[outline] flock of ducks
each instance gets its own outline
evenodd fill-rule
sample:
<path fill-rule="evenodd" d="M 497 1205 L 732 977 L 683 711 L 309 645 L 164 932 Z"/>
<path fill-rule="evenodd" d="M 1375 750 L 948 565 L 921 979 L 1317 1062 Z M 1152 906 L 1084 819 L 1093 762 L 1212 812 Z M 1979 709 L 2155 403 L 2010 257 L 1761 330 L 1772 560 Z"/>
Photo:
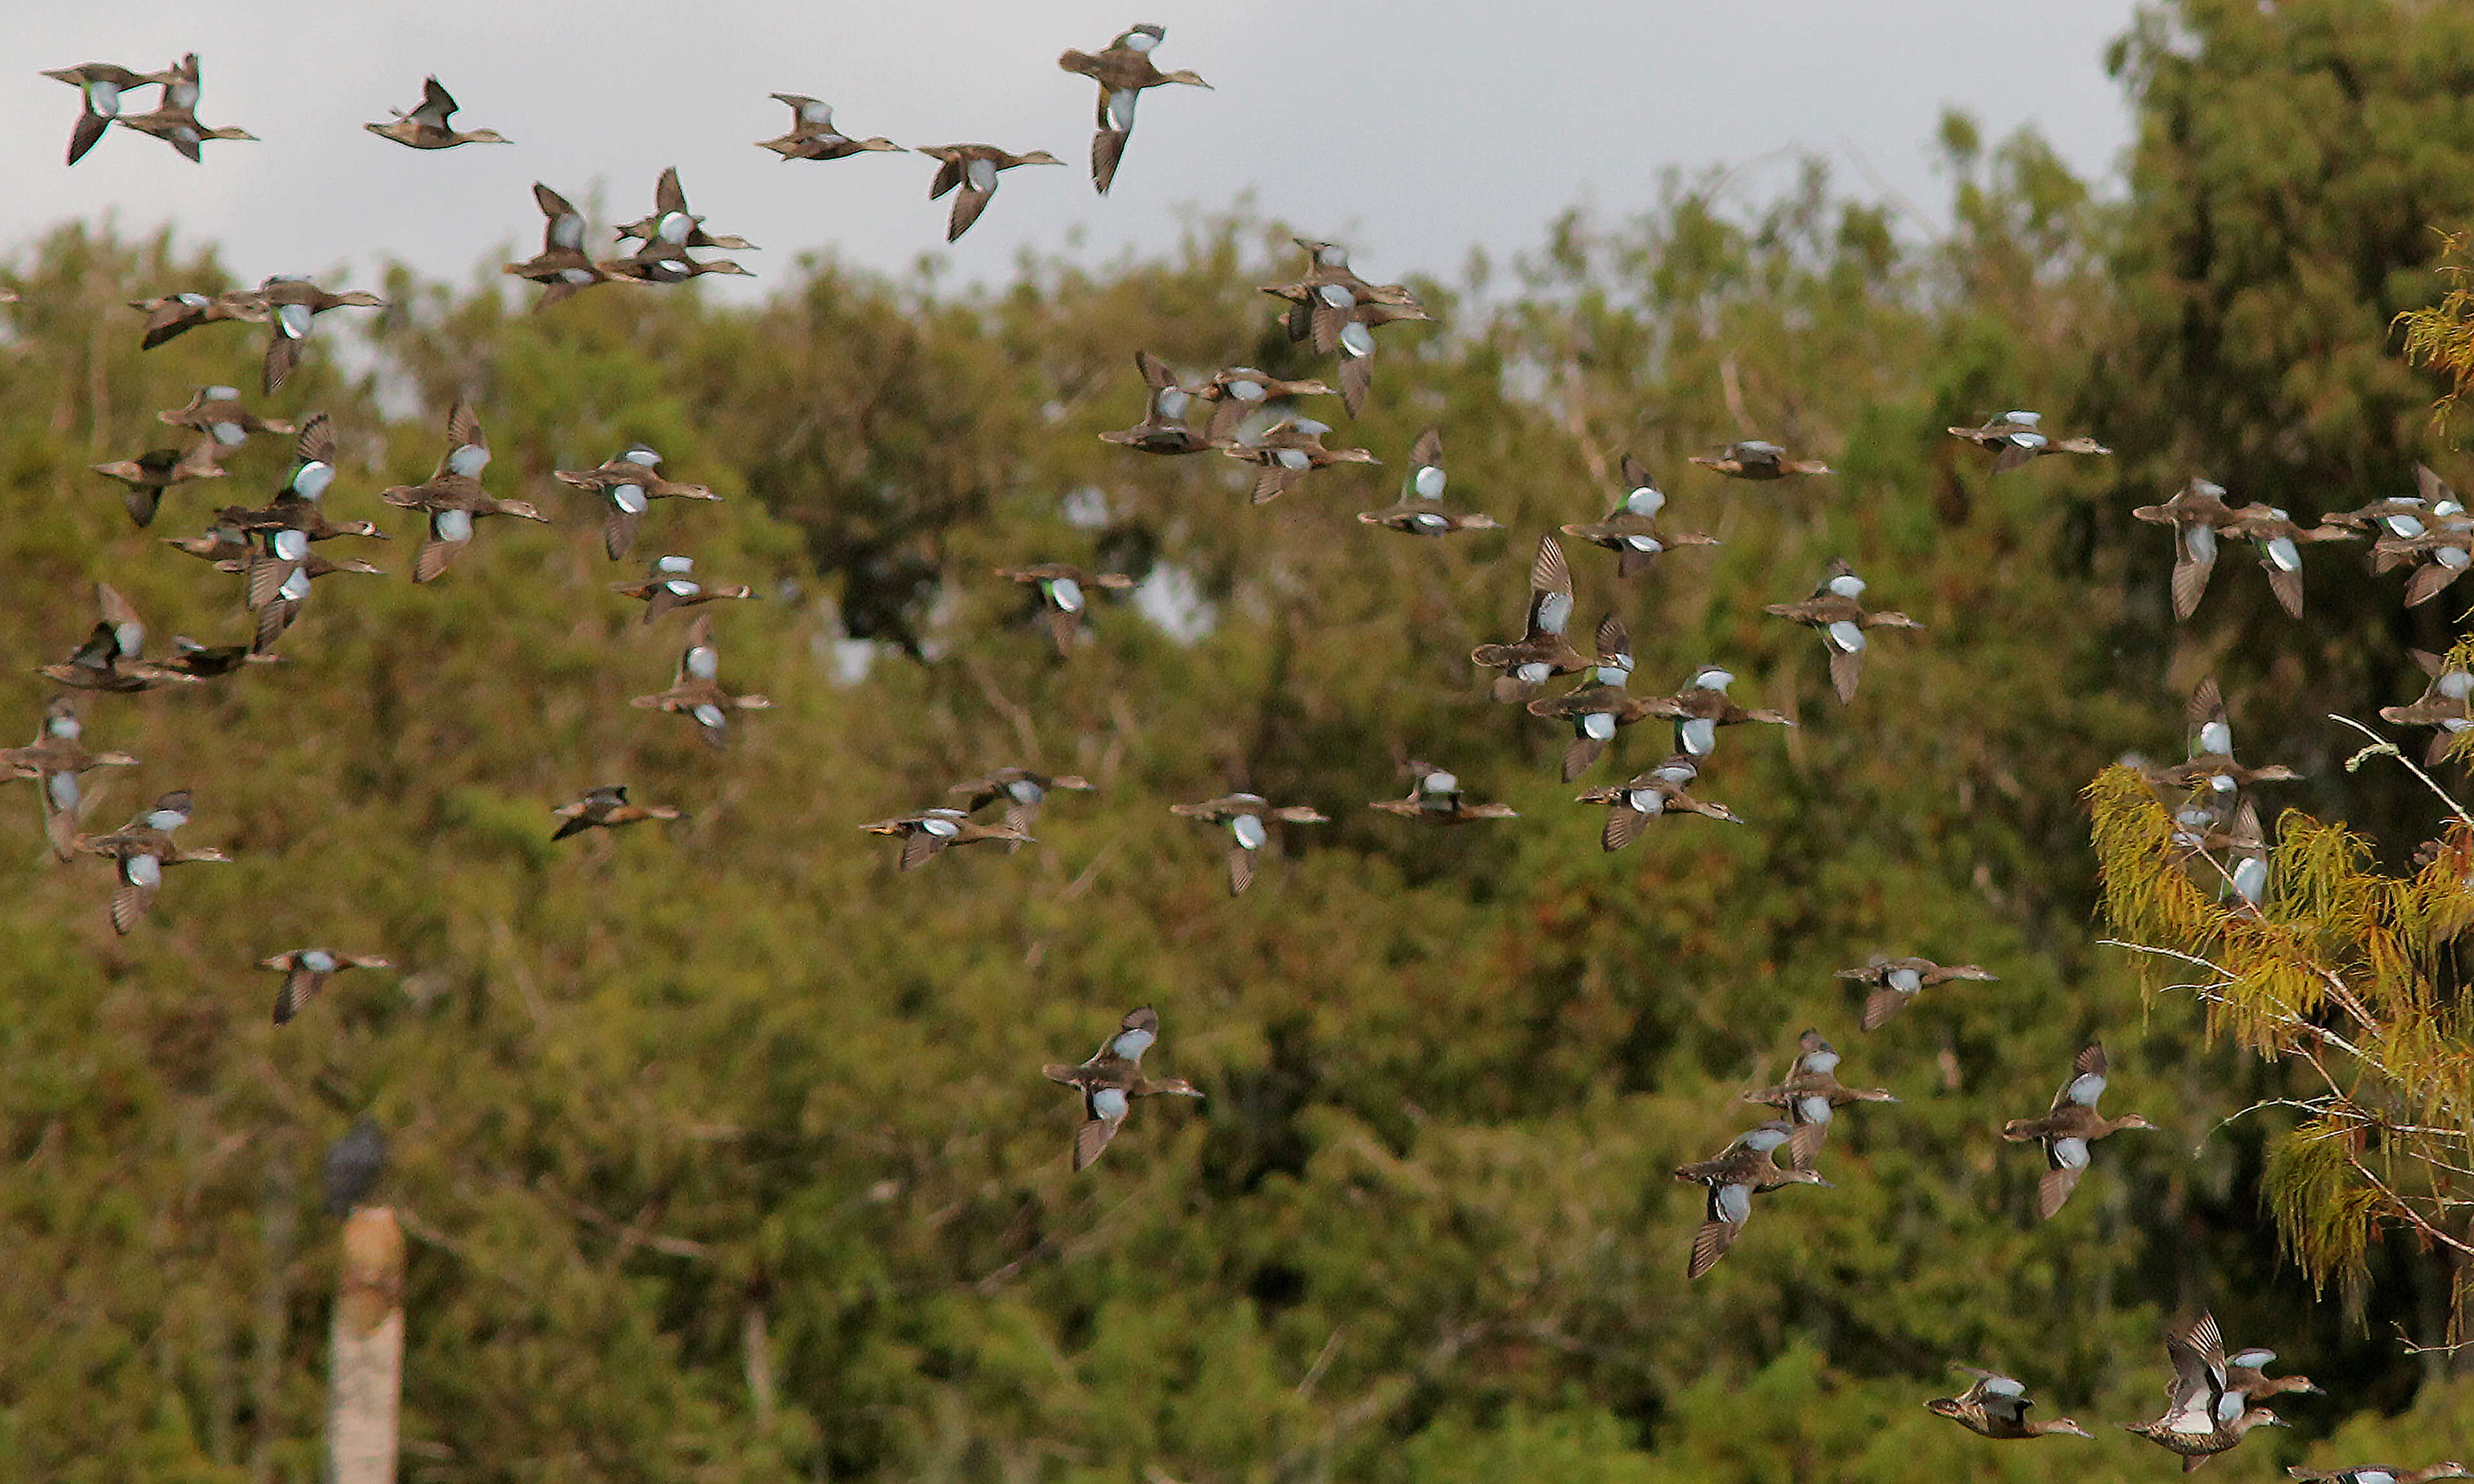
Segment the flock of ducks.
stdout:
<path fill-rule="evenodd" d="M 169 543 L 244 580 L 251 641 L 215 647 L 177 635 L 170 656 L 146 658 L 144 623 L 115 589 L 98 584 L 99 622 L 69 657 L 39 671 L 71 690 L 125 693 L 199 683 L 268 660 L 322 576 L 379 569 L 313 549 L 337 538 L 387 539 L 373 522 L 329 518 L 323 502 L 335 474 L 333 426 L 323 414 L 295 424 L 249 412 L 232 386 L 211 386 L 159 419 L 198 441 L 94 467 L 121 484 L 133 524 L 150 527 L 168 489 L 223 476 L 222 457 L 255 434 L 295 435 L 295 467 L 267 506 L 220 508 L 205 534 Z M 1634 654 L 1621 616 L 1609 610 L 1584 649 L 1572 642 L 1573 579 L 1555 535 L 1539 537 L 1521 636 L 1472 651 L 1497 700 L 1571 728 L 1561 775 L 1568 784 L 1598 762 L 1620 729 L 1653 717 L 1672 724 L 1674 752 L 1644 773 L 1576 796 L 1607 810 L 1602 848 L 1621 850 L 1655 820 L 1683 813 L 1740 824 L 1733 810 L 1691 793 L 1723 727 L 1796 724 L 1783 712 L 1737 704 L 1725 666 L 1702 664 L 1669 696 L 1633 694 Z M 1301 239 L 1303 273 L 1263 291 L 1285 301 L 1289 338 L 1335 360 L 1333 384 L 1227 366 L 1190 385 L 1148 349 L 1134 357 L 1147 395 L 1142 421 L 1104 441 L 1156 457 L 1216 452 L 1256 467 L 1250 499 L 1266 504 L 1333 465 L 1379 463 L 1369 449 L 1326 445 L 1330 425 L 1273 407 L 1336 394 L 1353 417 L 1370 395 L 1376 328 L 1431 318 L 1409 288 L 1360 278 L 1340 245 Z M 2233 505 L 2204 478 L 2136 515 L 2175 529 L 2174 611 L 2195 613 L 2223 538 L 2250 539 L 2280 603 L 2301 614 L 2300 546 L 2376 532 L 2376 566 L 2415 565 L 2406 602 L 2428 602 L 2470 564 L 2474 520 L 2427 468 L 2417 490 L 2304 528 L 2277 508 Z M 1840 1107 L 1898 1098 L 1838 1082 L 1839 1052 L 1807 1029 L 1786 1081 L 1741 1095 L 1781 1113 L 1673 1175 L 1709 1191 L 1686 1268 L 1698 1281 L 1734 1247 L 1758 1195 L 1792 1185 L 1828 1185 L 1812 1163 Z M 75 702 L 52 699 L 34 743 L 0 753 L 0 775 L 36 780 L 53 850 L 113 861 L 112 927 L 129 934 L 150 911 L 167 867 L 230 859 L 174 838 L 192 817 L 190 792 L 174 789 L 112 833 L 82 833 L 80 774 L 138 759 L 86 747 Z M 2260 901 L 2268 851 L 2245 787 L 2295 775 L 2237 764 L 2220 696 L 2209 681 L 2191 698 L 2189 760 L 2144 774 L 2175 810 L 2176 846 L 2241 910 Z M 707 232 L 672 168 L 658 178 L 653 213 L 617 230 L 633 251 L 600 259 L 584 251 L 585 218 L 560 194 L 537 182 L 544 251 L 505 272 L 544 286 L 538 310 L 604 281 L 656 285 L 746 269 L 694 252 L 752 250 L 743 238 Z M 2226 1352 L 2212 1316 L 2169 1329 L 2170 1406 L 2153 1421 L 2122 1424 L 2198 1466 L 2277 1418 L 2262 1399 L 2319 1389 L 2301 1376 L 2265 1376 L 2271 1351 Z M 163 139 L 196 161 L 203 142 L 255 137 L 197 121 L 200 71 L 194 53 L 159 73 L 97 62 L 45 73 L 82 90 L 67 157 L 75 165 L 116 125 Z M 184 291 L 138 301 L 146 348 L 217 322 L 268 324 L 260 386 L 272 395 L 298 364 L 316 315 L 381 300 L 273 276 L 255 288 L 211 296 Z M 379 492 L 386 505 L 426 516 L 412 580 L 437 581 L 488 517 L 550 518 L 483 486 L 491 452 L 474 409 L 458 402 L 431 478 Z M 954 802 L 860 826 L 900 839 L 904 871 L 963 844 L 1025 845 L 1050 793 L 1091 789 L 1087 779 L 1008 766 L 952 786 Z M 1042 1068 L 1083 1101 L 1071 1157 L 1078 1172 L 1101 1157 L 1140 1097 L 1204 1095 L 1188 1082 L 1143 1072 L 1160 1019 L 1150 1006 L 1132 1010 L 1089 1059 Z M 2038 1217 L 2055 1216 L 2084 1176 L 2094 1142 L 2148 1120 L 2097 1112 L 2109 1071 L 2102 1045 L 2083 1048 L 2046 1114 L 2008 1121 L 2001 1136 L 2044 1152 Z M 1143 90 L 1206 82 L 1152 61 L 1164 28 L 1138 24 L 1099 53 L 1064 52 L 1059 66 L 1099 84 L 1091 179 L 1104 195 L 1121 164 Z M 1923 628 L 1904 612 L 1867 608 L 1865 580 L 1839 559 L 1807 599 L 1764 609 L 1819 634 L 1839 701 L 1853 703 L 1873 630 Z M 1622 456 L 1622 491 L 1603 520 L 1563 526 L 1561 535 L 1611 551 L 1619 583 L 1642 574 L 1661 553 L 1717 542 L 1662 522 L 1667 498 L 1638 460 Z M 626 561 L 651 500 L 720 498 L 661 473 L 661 454 L 639 442 L 594 469 L 556 471 L 556 480 L 600 500 L 605 556 Z M 712 746 L 724 746 L 732 714 L 770 704 L 722 687 L 709 611 L 691 622 L 671 687 L 632 704 L 690 717 Z M 1419 539 L 1500 528 L 1489 515 L 1449 506 L 1440 428 L 1417 438 L 1399 500 L 1358 520 Z M 1246 891 L 1275 826 L 1327 823 L 1318 810 L 1239 792 L 1171 810 L 1226 832 L 1229 893 Z M 1962 1365 L 1974 1384 L 1928 1408 L 1991 1439 L 2090 1434 L 2070 1419 L 2036 1420 L 2022 1381 Z M 958 239 L 987 207 L 1003 171 L 1056 158 L 960 143 L 919 149 L 939 161 L 930 199 L 955 194 L 947 236 Z M 1059 657 L 1071 655 L 1094 592 L 1130 588 L 1130 576 L 1040 562 L 997 572 L 1034 589 Z M 1874 1031 L 1931 986 L 1996 977 L 1977 966 L 1879 956 L 1839 975 L 1867 987 L 1861 1027 Z M 643 624 L 702 604 L 755 596 L 745 585 L 706 585 L 686 555 L 665 554 L 615 592 L 644 604 Z M 2093 439 L 2051 437 L 2023 409 L 1950 434 L 1986 449 L 1999 475 L 2052 455 L 2110 453 Z M 1516 816 L 1506 803 L 1473 802 L 1448 769 L 1412 760 L 1408 795 L 1370 807 L 1441 826 Z M 2421 700 L 2382 712 L 2391 723 L 2436 727 L 2434 757 L 2474 722 L 2474 676 L 2418 655 L 2431 682 Z M 840 132 L 819 99 L 776 92 L 793 115 L 789 132 L 760 143 L 788 160 L 832 160 L 902 147 Z M 393 967 L 386 958 L 303 946 L 261 961 L 282 977 L 273 1019 L 291 1020 L 341 971 Z M 508 141 L 491 130 L 454 130 L 456 99 L 431 77 L 417 107 L 366 129 L 422 151 Z M 677 806 L 632 802 L 625 784 L 604 784 L 554 808 L 555 839 L 682 816 Z M 1690 463 L 1730 478 L 1765 481 L 1830 473 L 1827 463 L 1748 439 Z M 329 1183 L 354 1201 L 376 1177 L 383 1143 L 365 1118 L 330 1157 Z M 2451 1461 L 2411 1471 L 2372 1465 L 2292 1475 L 2352 1484 L 2419 1484 L 2474 1473 Z M 130 94 L 159 87 L 154 110 L 131 112 Z M 1540 694 L 1564 676 L 1584 677 L 1568 693 Z"/>

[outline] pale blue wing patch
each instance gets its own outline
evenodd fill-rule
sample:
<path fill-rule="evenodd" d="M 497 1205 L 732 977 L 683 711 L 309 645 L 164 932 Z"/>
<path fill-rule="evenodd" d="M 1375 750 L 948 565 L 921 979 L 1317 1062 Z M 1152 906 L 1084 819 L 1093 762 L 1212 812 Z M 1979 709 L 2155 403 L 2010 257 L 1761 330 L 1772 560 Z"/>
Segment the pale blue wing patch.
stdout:
<path fill-rule="evenodd" d="M 1231 818 L 1230 826 L 1237 844 L 1249 850 L 1258 850 L 1266 843 L 1268 836 L 1265 825 L 1259 817 L 1251 814 L 1239 814 Z"/>

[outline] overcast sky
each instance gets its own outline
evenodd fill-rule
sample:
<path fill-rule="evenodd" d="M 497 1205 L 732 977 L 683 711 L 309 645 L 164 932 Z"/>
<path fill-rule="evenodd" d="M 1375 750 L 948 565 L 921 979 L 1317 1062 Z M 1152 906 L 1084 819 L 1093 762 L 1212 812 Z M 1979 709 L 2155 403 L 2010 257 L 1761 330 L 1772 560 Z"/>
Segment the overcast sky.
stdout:
<path fill-rule="evenodd" d="M 505 250 L 537 251 L 542 225 L 527 189 L 536 179 L 594 208 L 597 252 L 609 223 L 645 213 L 659 170 L 675 163 L 709 230 L 752 238 L 746 293 L 781 282 L 807 250 L 889 272 L 945 251 L 953 277 L 1002 280 L 1023 248 L 1093 261 L 1171 245 L 1193 213 L 1237 203 L 1348 243 L 1370 274 L 1456 276 L 1472 245 L 1502 255 L 1536 246 L 1554 214 L 1576 203 L 1615 218 L 1654 204 L 1662 168 L 1735 164 L 1748 202 L 1788 185 L 1795 151 L 1823 156 L 1850 191 L 1899 194 L 1937 219 L 1948 196 L 1930 143 L 1945 105 L 1973 112 L 1991 138 L 2031 122 L 2085 175 L 2110 176 L 2129 136 L 2127 109 L 2100 59 L 2131 17 L 2133 0 L 1652 0 L 1526 6 L 1492 0 L 1224 0 L 1211 6 L 1075 0 L 852 5 L 831 0 L 607 0 L 567 7 L 464 0 L 361 6 L 285 0 L 117 0 L 109 6 L 21 5 L 8 26 L 20 74 L 0 81 L 12 249 L 55 222 L 113 217 L 125 232 L 173 221 L 185 243 L 216 242 L 236 277 L 314 272 L 331 286 L 368 284 L 388 256 L 460 281 Z M 191 49 L 203 55 L 203 122 L 246 127 L 264 142 L 208 145 L 201 167 L 158 141 L 117 128 L 74 170 L 61 163 L 79 99 L 36 70 L 99 60 L 156 70 Z M 935 162 L 910 154 L 786 163 L 752 145 L 788 126 L 771 91 L 810 93 L 835 106 L 837 127 L 910 145 L 974 141 L 1052 153 L 1070 165 L 1008 172 L 985 217 L 951 251 L 942 244 L 946 203 L 925 199 Z M 1197 70 L 1217 88 L 1151 91 L 1110 197 L 1096 197 L 1086 173 L 1095 85 L 1055 67 L 1060 49 L 1100 50 L 1122 27 L 1149 19 L 1169 28 L 1159 64 Z M 495 128 L 517 144 L 416 153 L 359 129 L 413 105 L 433 71 L 459 99 L 458 128 Z"/>

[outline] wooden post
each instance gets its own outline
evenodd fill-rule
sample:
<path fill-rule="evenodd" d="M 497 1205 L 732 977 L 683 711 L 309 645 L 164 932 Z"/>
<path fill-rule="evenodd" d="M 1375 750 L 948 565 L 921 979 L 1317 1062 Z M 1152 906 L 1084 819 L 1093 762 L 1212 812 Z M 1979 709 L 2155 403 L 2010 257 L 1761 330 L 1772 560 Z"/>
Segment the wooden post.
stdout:
<path fill-rule="evenodd" d="M 396 1470 L 404 1320 L 401 1304 L 404 1253 L 403 1234 L 390 1208 L 356 1207 L 342 1233 L 343 1255 L 331 1332 L 331 1385 L 328 1420 L 329 1480 L 334 1484 L 393 1484 Z"/>

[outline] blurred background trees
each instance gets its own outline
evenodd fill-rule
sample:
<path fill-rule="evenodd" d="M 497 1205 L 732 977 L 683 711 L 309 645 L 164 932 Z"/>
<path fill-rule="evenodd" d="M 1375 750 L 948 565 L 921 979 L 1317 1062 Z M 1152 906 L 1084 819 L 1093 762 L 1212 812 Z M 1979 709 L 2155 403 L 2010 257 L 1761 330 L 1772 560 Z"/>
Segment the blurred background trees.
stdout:
<path fill-rule="evenodd" d="M 2474 21 L 2450 6 L 2190 1 L 2159 10 L 2119 51 L 2143 127 L 2122 199 L 2094 195 L 2036 141 L 1947 125 L 1948 227 L 1843 194 L 1817 165 L 1777 200 L 1686 177 L 1647 219 L 1552 223 L 1536 253 L 1448 280 L 1402 263 L 1442 324 L 1387 331 L 1367 413 L 1335 437 L 1384 458 L 1256 510 L 1232 461 L 1144 459 L 1096 440 L 1141 415 L 1132 354 L 1310 374 L 1254 285 L 1289 276 L 1288 224 L 1206 218 L 1176 254 L 1100 269 L 1039 262 L 985 294 L 813 265 L 754 308 L 608 290 L 536 318 L 502 289 L 392 278 L 365 342 L 328 328 L 276 410 L 332 414 L 347 450 L 330 504 L 355 517 L 436 462 L 448 404 L 472 397 L 497 451 L 488 482 L 562 523 L 490 532 L 442 583 L 322 588 L 275 666 L 188 692 L 90 701 L 88 737 L 146 759 L 103 790 L 101 827 L 179 785 L 237 866 L 178 874 L 139 933 L 111 937 L 100 865 L 45 866 L 31 798 L 1 925 L 0 1473 L 30 1478 L 312 1479 L 335 1239 L 314 1198 L 317 1151 L 367 1110 L 394 1149 L 382 1194 L 408 1233 L 403 1473 L 410 1479 L 1274 1480 L 2081 1478 L 2157 1463 L 2124 1436 L 2002 1450 L 1927 1415 L 1953 1359 L 2012 1369 L 2082 1422 L 2153 1415 L 2165 1317 L 2198 1305 L 2331 1388 L 2244 1454 L 2408 1453 L 2463 1433 L 2474 1392 L 2395 1340 L 2446 1334 L 2450 1265 L 2404 1238 L 2372 1245 L 2360 1286 L 2321 1303 L 2261 1203 L 2273 1114 L 2219 1122 L 2285 1084 L 2098 943 L 2083 783 L 2125 753 L 2171 756 L 2191 683 L 2219 674 L 2245 754 L 2310 774 L 2288 797 L 2401 864 L 2436 812 L 2316 718 L 2412 698 L 2407 646 L 2446 649 L 2457 602 L 2413 610 L 2348 547 L 2315 550 L 2298 625 L 2232 552 L 2195 623 L 2169 617 L 2164 538 L 2127 516 L 2197 474 L 2306 517 L 2408 490 L 2414 458 L 2460 476 L 2388 320 L 2438 298 L 2439 233 L 2474 220 Z M 142 356 L 124 299 L 227 283 L 214 261 L 70 227 L 20 251 L 0 374 L 9 707 L 33 726 L 45 691 L 25 669 L 76 644 L 106 576 L 166 635 L 238 636 L 237 586 L 158 542 L 280 482 L 290 451 L 261 440 L 139 533 L 87 465 L 158 443 L 152 414 L 255 364 L 249 332 L 209 328 Z M 1535 535 L 1606 512 L 1625 451 L 1655 471 L 1677 525 L 1720 536 L 1619 587 L 1604 552 L 1571 548 L 1582 623 L 1620 610 L 1653 692 L 1713 661 L 1801 727 L 1725 738 L 1697 788 L 1749 823 L 1664 820 L 1614 856 L 1554 773 L 1564 735 L 1487 698 L 1468 649 L 1517 631 Z M 681 633 L 609 596 L 594 510 L 549 481 L 642 437 L 726 503 L 654 512 L 640 542 L 764 596 L 716 614 L 725 681 L 773 697 L 723 756 L 626 699 L 667 684 Z M 1730 1259 L 1691 1292 L 1682 1275 L 1699 1193 L 1667 1178 L 1757 1118 L 1736 1093 L 1778 1078 L 1808 1025 L 1904 1101 L 1842 1119 L 1820 1161 L 1836 1186 L 1766 1199 Z M 1015 856 L 960 851 L 908 876 L 856 828 L 1010 761 L 1089 776 Z M 1210 1098 L 1141 1112 L 1097 1168 L 1070 1175 L 1071 1099 L 1037 1077 L 1148 1001 L 1164 1017 L 1156 1059 Z M 2092 1036 L 2116 1066 L 2110 1099 L 2164 1132 L 2111 1141 L 2060 1218 L 2033 1224 L 2038 1161 L 1994 1131 L 2042 1110 Z M 1841 554 L 1927 631 L 1881 637 L 1855 706 L 1836 704 L 1813 636 L 1758 611 L 1805 596 Z M 1165 808 L 1239 787 L 1324 810 L 1244 898 L 1225 897 L 1218 839 Z M 1442 425 L 1453 494 L 1509 529 L 1427 543 L 1365 529 L 1427 422 Z M 1001 563 L 1093 561 L 1142 579 L 1063 663 Z M 1879 951 L 1986 964 L 2000 983 L 1943 987 L 1872 1036 L 1838 970 Z M 1943 431 L 2019 405 L 2120 450 L 2002 476 Z M 1374 812 L 1409 754 L 1447 767 L 1519 822 L 1430 833 Z M 314 941 L 405 966 L 350 976 L 279 1032 L 255 959 Z M 550 847 L 550 804 L 617 779 L 689 818 Z M 1686 457 L 1752 435 L 1828 457 L 1834 477 L 1759 486 L 1710 477 Z M 1608 779 L 1663 754 L 1654 722 L 1619 741 Z"/>

